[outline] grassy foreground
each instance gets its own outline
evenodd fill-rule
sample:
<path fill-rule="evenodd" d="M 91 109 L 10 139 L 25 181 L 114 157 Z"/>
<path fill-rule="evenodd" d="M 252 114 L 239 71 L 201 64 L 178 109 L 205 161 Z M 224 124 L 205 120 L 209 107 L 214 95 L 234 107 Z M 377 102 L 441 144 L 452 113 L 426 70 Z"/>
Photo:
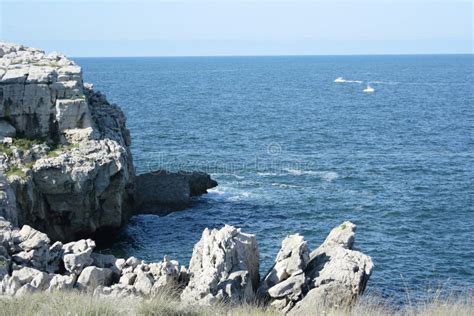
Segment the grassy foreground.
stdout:
<path fill-rule="evenodd" d="M 33 294 L 16 298 L 0 297 L 0 315 L 127 315 L 187 315 L 191 316 L 198 315 L 234 315 L 238 316 L 251 315 L 280 315 L 275 311 L 268 308 L 254 306 L 241 306 L 233 307 L 221 305 L 209 307 L 185 306 L 165 295 L 146 300 L 137 298 L 98 298 L 89 294 L 74 292 L 59 292 L 55 293 L 49 293 Z M 313 315 L 332 315 L 336 316 L 351 315 L 455 315 L 474 315 L 474 307 L 472 295 L 468 294 L 460 298 L 449 298 L 441 299 L 437 297 L 414 306 L 410 304 L 405 308 L 397 310 L 391 309 L 376 299 L 365 297 L 349 309 L 336 308 L 315 310 Z"/>

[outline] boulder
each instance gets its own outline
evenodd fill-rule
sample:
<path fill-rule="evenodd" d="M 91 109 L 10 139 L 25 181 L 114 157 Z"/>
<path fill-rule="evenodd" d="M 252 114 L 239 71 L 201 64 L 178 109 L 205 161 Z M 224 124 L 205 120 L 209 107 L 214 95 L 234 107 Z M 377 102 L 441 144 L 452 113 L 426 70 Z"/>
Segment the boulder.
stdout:
<path fill-rule="evenodd" d="M 47 290 L 48 292 L 55 291 L 59 291 L 70 290 L 74 287 L 77 277 L 77 276 L 73 274 L 71 275 L 64 275 L 56 274 L 51 278 L 49 286 Z"/>
<path fill-rule="evenodd" d="M 151 291 L 153 287 L 154 280 L 151 274 L 151 273 L 146 272 L 139 270 L 138 270 L 136 274 L 135 280 L 133 286 L 137 292 L 141 293 L 142 295 L 146 296 L 150 295 Z"/>
<path fill-rule="evenodd" d="M 69 272 L 77 275 L 81 274 L 82 270 L 86 267 L 92 265 L 94 261 L 92 257 L 92 253 L 95 246 L 95 242 L 89 239 L 85 239 L 73 242 L 63 245 L 63 260 L 65 269 Z"/>
<path fill-rule="evenodd" d="M 242 233 L 239 229 L 227 225 L 220 229 L 205 229 L 199 242 L 195 245 L 189 267 L 190 280 L 188 285 L 180 296 L 182 300 L 190 304 L 207 305 L 220 300 L 226 300 L 236 303 L 248 302 L 254 300 L 259 281 L 259 255 L 255 235 Z"/>
<path fill-rule="evenodd" d="M 112 270 L 105 268 L 99 268 L 92 266 L 90 266 L 83 269 L 77 280 L 76 285 L 79 289 L 84 290 L 93 291 L 99 286 L 109 286 L 112 281 Z"/>
<path fill-rule="evenodd" d="M 39 271 L 39 270 L 27 267 L 23 267 L 18 270 L 14 270 L 12 273 L 12 276 L 17 278 L 21 285 L 23 285 L 29 283 L 37 276 L 43 273 L 44 272 Z"/>
<path fill-rule="evenodd" d="M 108 254 L 93 253 L 91 255 L 92 261 L 93 259 L 92 265 L 96 266 L 100 268 L 106 268 L 111 269 L 115 276 L 119 278 L 121 274 L 122 270 L 125 265 L 125 260 L 123 259 L 117 259 L 115 256 Z"/>
<path fill-rule="evenodd" d="M 162 170 L 151 172 L 137 176 L 136 181 L 136 206 L 139 213 L 149 213 L 164 214 L 172 210 L 187 208 L 191 202 L 191 197 L 201 195 L 207 193 L 207 190 L 217 186 L 217 182 L 211 179 L 209 175 L 201 172 L 179 172 L 175 173 Z"/>
<path fill-rule="evenodd" d="M 50 240 L 47 235 L 39 231 L 34 229 L 28 225 L 24 225 L 19 232 L 20 243 L 19 247 L 25 251 L 42 248 L 46 246 L 49 249 Z"/>

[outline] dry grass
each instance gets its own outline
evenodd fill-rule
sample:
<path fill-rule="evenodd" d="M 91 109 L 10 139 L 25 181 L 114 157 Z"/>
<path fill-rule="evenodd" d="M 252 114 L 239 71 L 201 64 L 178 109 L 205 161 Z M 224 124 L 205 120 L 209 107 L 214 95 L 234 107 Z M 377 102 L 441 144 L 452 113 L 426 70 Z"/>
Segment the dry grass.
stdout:
<path fill-rule="evenodd" d="M 0 316 L 7 315 L 112 315 L 155 315 L 172 316 L 176 315 L 193 316 L 222 315 L 237 316 L 256 315 L 269 316 L 280 315 L 275 311 L 268 308 L 254 306 L 232 306 L 219 305 L 210 307 L 188 306 L 182 304 L 166 295 L 162 295 L 149 300 L 134 298 L 100 298 L 87 294 L 75 292 L 57 292 L 55 293 L 38 293 L 16 298 L 0 298 Z M 314 315 L 344 316 L 349 315 L 410 315 L 474 315 L 473 295 L 469 294 L 462 297 L 441 298 L 435 297 L 429 301 L 417 303 L 416 306 L 410 305 L 398 310 L 392 308 L 375 298 L 365 297 L 349 309 L 336 308 L 315 310 Z"/>

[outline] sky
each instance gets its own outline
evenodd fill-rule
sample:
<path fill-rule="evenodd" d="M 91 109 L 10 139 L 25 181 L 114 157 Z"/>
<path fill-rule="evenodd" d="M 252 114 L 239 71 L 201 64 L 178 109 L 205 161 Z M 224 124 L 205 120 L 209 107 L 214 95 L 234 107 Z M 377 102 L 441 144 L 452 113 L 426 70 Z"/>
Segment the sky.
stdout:
<path fill-rule="evenodd" d="M 49 51 L 60 51 L 71 56 L 214 56 L 237 55 L 320 55 L 473 53 L 473 0 L 467 0 L 299 0 L 154 0 L 123 1 L 101 0 L 92 1 L 76 0 L 0 0 L 0 40 L 36 47 Z"/>

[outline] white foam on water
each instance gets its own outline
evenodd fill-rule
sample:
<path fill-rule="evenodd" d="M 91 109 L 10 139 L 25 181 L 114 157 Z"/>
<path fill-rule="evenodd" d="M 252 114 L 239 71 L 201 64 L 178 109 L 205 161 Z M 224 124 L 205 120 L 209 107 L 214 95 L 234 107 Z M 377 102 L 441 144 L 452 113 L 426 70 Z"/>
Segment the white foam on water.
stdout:
<path fill-rule="evenodd" d="M 253 194 L 249 191 L 237 190 L 229 187 L 225 187 L 219 186 L 218 187 L 211 189 L 208 190 L 208 194 L 205 196 L 207 197 L 214 200 L 227 202 L 228 201 L 238 201 L 247 199 L 251 198 Z"/>
<path fill-rule="evenodd" d="M 301 188 L 301 186 L 294 185 L 282 183 L 272 183 L 272 186 L 281 188 L 285 189 L 290 188 Z"/>
<path fill-rule="evenodd" d="M 265 177 L 268 176 L 277 176 L 280 174 L 273 172 L 257 172 L 257 175 Z"/>
<path fill-rule="evenodd" d="M 292 169 L 288 168 L 290 169 L 285 169 L 288 173 L 299 176 L 302 175 L 306 175 L 315 176 L 319 177 L 324 180 L 330 182 L 338 178 L 339 176 L 340 175 L 336 172 L 332 171 L 316 171 L 308 170 Z"/>
<path fill-rule="evenodd" d="M 349 80 L 342 78 L 344 77 L 339 77 L 335 80 L 333 81 L 336 83 L 356 83 L 360 84 L 364 82 L 363 81 L 357 80 Z"/>

